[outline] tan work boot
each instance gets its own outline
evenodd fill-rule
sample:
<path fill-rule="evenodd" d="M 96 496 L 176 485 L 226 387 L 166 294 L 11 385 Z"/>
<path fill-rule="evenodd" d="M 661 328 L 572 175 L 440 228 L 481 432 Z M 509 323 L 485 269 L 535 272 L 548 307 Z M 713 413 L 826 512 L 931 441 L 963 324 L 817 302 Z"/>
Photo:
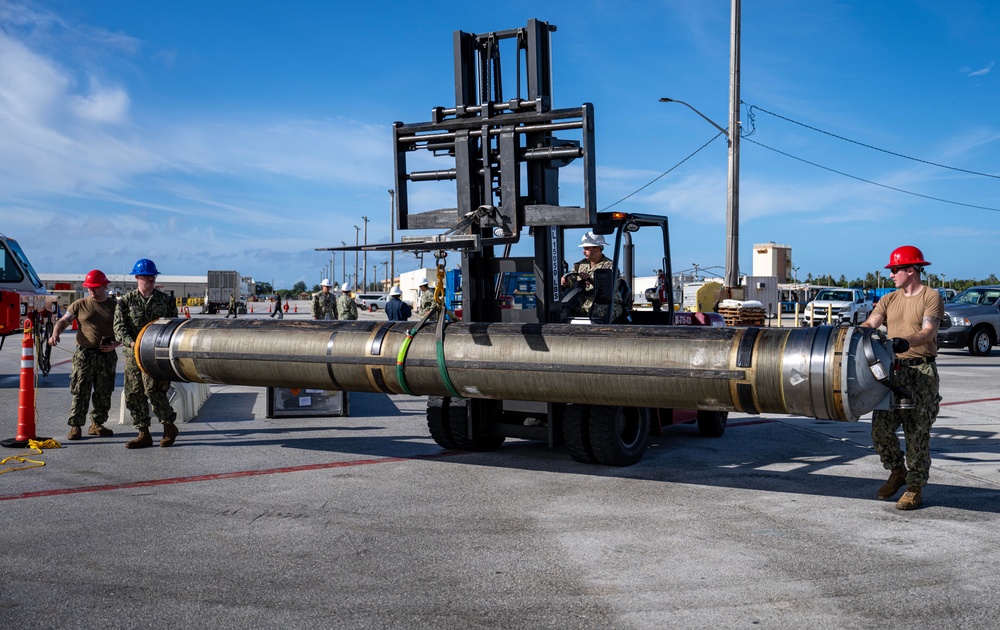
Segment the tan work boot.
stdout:
<path fill-rule="evenodd" d="M 167 447 L 173 444 L 178 433 L 177 427 L 172 423 L 165 423 L 163 426 L 163 436 L 160 441 L 160 447 Z"/>
<path fill-rule="evenodd" d="M 148 427 L 139 428 L 139 433 L 137 437 L 127 442 L 124 446 L 128 449 L 134 449 L 151 447 L 153 443 L 151 435 Z"/>
<path fill-rule="evenodd" d="M 906 491 L 897 502 L 895 507 L 900 510 L 913 510 L 919 508 L 922 504 L 921 487 L 913 485 L 909 485 Z"/>
<path fill-rule="evenodd" d="M 877 491 L 878 498 L 885 500 L 891 499 L 897 493 L 899 489 L 906 485 L 906 480 L 907 470 L 905 466 L 900 465 L 893 468 L 888 479 Z"/>
<path fill-rule="evenodd" d="M 82 435 L 82 430 L 80 426 L 74 425 L 70 427 L 67 437 L 68 440 L 77 440 L 81 439 Z"/>
<path fill-rule="evenodd" d="M 109 429 L 104 427 L 103 424 L 91 423 L 88 430 L 88 434 L 93 436 L 108 437 L 113 436 L 113 431 Z"/>

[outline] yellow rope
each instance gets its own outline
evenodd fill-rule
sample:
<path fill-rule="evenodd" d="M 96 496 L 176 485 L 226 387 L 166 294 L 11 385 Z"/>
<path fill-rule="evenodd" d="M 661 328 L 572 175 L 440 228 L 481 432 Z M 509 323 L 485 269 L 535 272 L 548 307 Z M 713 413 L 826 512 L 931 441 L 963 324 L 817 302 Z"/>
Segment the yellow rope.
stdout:
<path fill-rule="evenodd" d="M 9 461 L 16 461 L 21 463 L 30 465 L 11 467 L 0 470 L 0 474 L 13 471 L 24 470 L 44 466 L 45 462 L 31 459 L 26 456 L 15 455 L 7 457 L 0 461 L 0 466 L 6 465 Z M 61 448 L 61 444 L 52 438 L 43 440 L 28 440 L 28 448 L 31 449 L 33 454 L 39 455 L 43 453 L 42 449 Z"/>

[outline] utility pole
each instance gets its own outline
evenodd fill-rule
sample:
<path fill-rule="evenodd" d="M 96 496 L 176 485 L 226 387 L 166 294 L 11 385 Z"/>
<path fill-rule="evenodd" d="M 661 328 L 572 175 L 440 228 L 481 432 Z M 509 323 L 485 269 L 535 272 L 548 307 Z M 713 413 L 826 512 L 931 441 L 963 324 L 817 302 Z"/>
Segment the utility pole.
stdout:
<path fill-rule="evenodd" d="M 364 290 L 358 286 L 359 274 L 359 258 L 358 251 L 356 248 L 355 253 L 355 259 L 354 282 L 355 288 L 358 292 L 362 292 Z M 354 225 L 356 232 L 356 247 L 360 246 L 359 245 L 359 234 L 360 230 L 359 226 Z"/>
<path fill-rule="evenodd" d="M 729 149 L 727 209 L 727 232 L 725 285 L 730 291 L 739 286 L 739 264 L 738 260 L 739 240 L 739 163 L 741 128 L 739 119 L 740 107 L 740 65 L 741 0 L 732 0 L 731 33 L 730 102 L 730 108 L 728 141 Z"/>
<path fill-rule="evenodd" d="M 367 251 L 365 251 L 362 256 L 363 258 L 363 265 L 362 269 L 363 277 L 363 282 L 364 290 L 368 292 L 367 273 Z M 364 245 L 367 246 L 367 228 L 369 220 L 367 216 L 362 217 L 364 224 Z"/>
<path fill-rule="evenodd" d="M 377 287 L 377 269 L 378 265 L 374 263 L 373 268 L 373 290 L 378 290 Z"/>
<path fill-rule="evenodd" d="M 381 264 L 386 267 L 386 292 L 394 285 L 394 276 L 389 276 L 389 271 L 390 261 L 385 261 Z"/>
<path fill-rule="evenodd" d="M 342 281 L 341 285 L 342 287 L 346 285 L 346 251 L 342 251 Z M 347 244 L 346 242 L 342 240 L 342 246 L 346 248 Z"/>
<path fill-rule="evenodd" d="M 395 192 L 392 188 L 387 191 L 390 195 L 390 243 L 394 243 L 395 205 Z M 395 277 L 394 254 L 394 250 L 390 250 L 389 271 L 388 278 L 391 284 L 393 282 Z"/>

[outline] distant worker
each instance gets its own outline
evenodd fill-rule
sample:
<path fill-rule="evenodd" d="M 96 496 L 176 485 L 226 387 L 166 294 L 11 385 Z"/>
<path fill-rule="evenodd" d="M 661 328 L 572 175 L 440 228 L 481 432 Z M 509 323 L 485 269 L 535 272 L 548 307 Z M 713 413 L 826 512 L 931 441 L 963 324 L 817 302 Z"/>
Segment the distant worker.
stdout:
<path fill-rule="evenodd" d="M 89 295 L 70 304 L 65 313 L 56 323 L 48 343 L 53 346 L 59 345 L 61 333 L 76 319 L 79 323 L 76 335 L 77 349 L 73 355 L 70 382 L 70 391 L 72 398 L 68 422 L 70 429 L 68 435 L 68 440 L 79 440 L 87 417 L 88 407 L 92 399 L 91 423 L 87 433 L 93 436 L 110 437 L 114 432 L 104 426 L 108 418 L 115 382 L 118 355 L 115 350 L 120 344 L 114 340 L 114 320 L 116 300 L 107 293 L 109 281 L 103 272 L 95 269 L 87 274 L 83 283 Z"/>
<path fill-rule="evenodd" d="M 903 485 L 908 487 L 894 507 L 901 510 L 913 510 L 922 506 L 922 489 L 928 482 L 930 467 L 930 431 L 939 410 L 939 377 L 935 362 L 937 351 L 937 331 L 944 314 L 943 300 L 939 292 L 921 283 L 920 277 L 923 267 L 929 265 L 920 250 L 913 246 L 903 246 L 892 251 L 888 265 L 896 290 L 882 297 L 869 317 L 859 326 L 867 328 L 879 328 L 884 322 L 896 356 L 894 380 L 899 387 L 912 393 L 913 409 L 874 410 L 871 429 L 874 449 L 879 455 L 884 468 L 891 471 L 888 480 L 877 491 L 878 498 L 885 500 L 892 499 Z M 896 433 L 902 425 L 906 448 L 905 459 Z"/>
<path fill-rule="evenodd" d="M 313 320 L 333 320 L 337 319 L 336 301 L 334 296 L 331 292 L 331 283 L 329 279 L 323 279 L 320 284 L 321 290 L 312 295 L 312 306 L 311 311 Z"/>
<path fill-rule="evenodd" d="M 416 306 L 419 317 L 424 317 L 430 312 L 434 304 L 434 291 L 429 288 L 429 281 L 423 278 L 418 285 L 418 293 Z"/>
<path fill-rule="evenodd" d="M 338 298 L 336 304 L 338 319 L 343 320 L 357 320 L 359 316 L 357 304 L 351 293 L 351 286 L 344 286 L 341 294 Z"/>
<path fill-rule="evenodd" d="M 166 393 L 170 386 L 170 381 L 155 380 L 143 373 L 137 365 L 134 353 L 136 338 L 145 325 L 160 318 L 178 318 L 178 310 L 174 298 L 156 289 L 155 284 L 158 271 L 153 261 L 141 258 L 135 264 L 131 272 L 136 278 L 138 287 L 118 300 L 114 317 L 114 330 L 116 340 L 125 346 L 124 393 L 126 406 L 140 435 L 125 444 L 127 449 L 137 449 L 153 446 L 150 431 L 150 405 L 163 427 L 163 435 L 160 441 L 160 447 L 167 447 L 173 444 L 178 433 L 175 423 L 176 413 L 171 406 Z"/>
<path fill-rule="evenodd" d="M 593 307 L 596 293 L 593 277 L 594 271 L 601 269 L 613 269 L 613 261 L 604 255 L 603 251 L 607 244 L 603 236 L 590 231 L 582 237 L 580 247 L 583 251 L 584 258 L 573 265 L 573 271 L 564 275 L 561 280 L 561 286 L 569 290 L 578 288 L 582 290 L 582 296 L 574 309 L 574 315 L 589 316 Z M 616 320 L 621 315 L 622 307 L 617 290 L 613 302 L 614 311 L 612 321 Z"/>
<path fill-rule="evenodd" d="M 397 286 L 393 286 L 389 293 L 390 299 L 385 308 L 386 317 L 390 321 L 404 321 L 408 320 L 412 313 L 412 309 L 409 304 L 401 300 L 402 290 Z"/>
<path fill-rule="evenodd" d="M 276 315 L 279 320 L 283 319 L 282 302 L 280 294 L 275 293 L 274 309 L 269 317 L 274 318 Z"/>
<path fill-rule="evenodd" d="M 231 315 L 233 318 L 237 318 L 237 304 L 236 300 L 235 295 L 231 293 L 228 304 L 228 311 L 226 316 L 227 320 Z"/>

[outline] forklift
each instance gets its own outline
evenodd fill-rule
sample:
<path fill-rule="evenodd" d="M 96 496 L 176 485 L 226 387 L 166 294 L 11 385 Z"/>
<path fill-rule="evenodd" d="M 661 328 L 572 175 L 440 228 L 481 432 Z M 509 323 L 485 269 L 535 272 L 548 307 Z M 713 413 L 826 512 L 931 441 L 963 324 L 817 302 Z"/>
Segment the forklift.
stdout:
<path fill-rule="evenodd" d="M 648 325 L 723 325 L 718 314 L 675 313 L 667 218 L 655 215 L 597 211 L 593 105 L 558 110 L 552 108 L 551 39 L 555 26 L 532 18 L 523 28 L 477 34 L 460 31 L 454 33 L 455 107 L 433 107 L 430 122 L 393 125 L 396 225 L 399 230 L 438 231 L 433 235 L 405 237 L 398 243 L 323 249 L 329 251 L 364 249 L 368 251 L 406 250 L 434 253 L 440 272 L 449 252 L 460 253 L 463 322 L 523 322 L 525 326 L 560 323 L 577 323 L 595 326 Z M 695 422 L 703 435 L 718 437 L 725 433 L 726 412 L 433 397 L 428 398 L 427 421 L 431 436 L 443 448 L 476 451 L 495 450 L 509 437 L 545 441 L 550 447 L 563 443 L 576 461 L 615 466 L 629 466 L 641 460 L 650 434 L 677 422 Z M 614 235 L 613 268 L 594 273 L 593 309 L 582 317 L 575 302 L 580 295 L 562 288 L 565 230 L 587 229 L 601 235 Z M 646 292 L 652 311 L 633 310 L 634 257 L 633 234 L 644 228 L 661 231 L 662 253 L 657 286 Z M 420 182 L 455 181 L 456 207 L 420 211 L 410 206 L 410 187 Z M 582 167 L 582 205 L 561 205 L 559 170 L 579 160 Z M 516 54 L 514 95 L 503 93 L 501 49 Z M 445 169 L 409 170 L 410 156 L 419 150 L 448 161 Z M 521 241 L 534 247 L 531 255 L 513 255 L 512 248 Z M 529 285 L 510 292 L 512 282 Z M 581 348 L 581 362 L 586 360 L 586 348 Z"/>

